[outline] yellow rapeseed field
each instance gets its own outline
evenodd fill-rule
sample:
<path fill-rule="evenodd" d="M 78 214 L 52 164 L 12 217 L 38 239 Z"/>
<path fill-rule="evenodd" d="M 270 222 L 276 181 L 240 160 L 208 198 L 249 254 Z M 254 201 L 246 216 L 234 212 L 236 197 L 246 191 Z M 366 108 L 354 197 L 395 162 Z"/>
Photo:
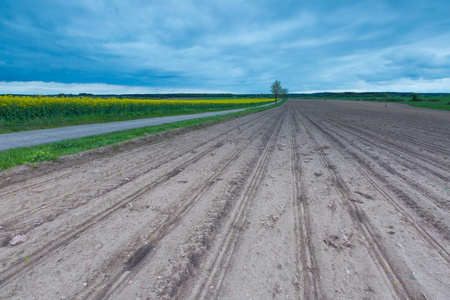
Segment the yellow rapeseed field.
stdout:
<path fill-rule="evenodd" d="M 204 99 L 194 100 L 170 100 L 105 98 L 83 97 L 32 96 L 12 96 L 6 95 L 0 97 L 0 118 L 9 121 L 18 121 L 39 118 L 70 117 L 75 116 L 96 114 L 105 115 L 131 113 L 141 113 L 141 114 L 166 111 L 215 110 L 228 109 L 251 106 L 273 101 L 273 99 L 264 98 L 222 99 L 214 99 L 208 100 Z"/>

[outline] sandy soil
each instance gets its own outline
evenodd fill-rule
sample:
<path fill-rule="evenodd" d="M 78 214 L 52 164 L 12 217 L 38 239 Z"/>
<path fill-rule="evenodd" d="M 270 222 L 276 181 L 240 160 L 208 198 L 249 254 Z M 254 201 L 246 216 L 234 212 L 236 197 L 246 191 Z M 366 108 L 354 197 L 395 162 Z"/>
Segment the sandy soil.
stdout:
<path fill-rule="evenodd" d="M 73 156 L 35 168 L 21 167 L 0 174 L 0 299 L 430 299 L 448 299 L 450 290 L 450 113 L 375 103 L 301 100 L 287 102 L 284 106 L 194 131 L 164 136 L 124 149 L 118 147 Z M 13 246 L 9 242 L 18 234 L 26 234 L 27 241 Z"/>

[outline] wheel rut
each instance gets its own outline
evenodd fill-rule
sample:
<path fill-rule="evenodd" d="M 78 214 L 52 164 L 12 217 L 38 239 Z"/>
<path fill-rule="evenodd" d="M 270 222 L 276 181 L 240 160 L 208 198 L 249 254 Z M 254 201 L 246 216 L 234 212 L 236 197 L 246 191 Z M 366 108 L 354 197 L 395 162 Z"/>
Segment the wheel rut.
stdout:
<path fill-rule="evenodd" d="M 391 290 L 401 299 L 410 299 L 412 294 L 407 290 L 387 257 L 382 248 L 374 236 L 373 230 L 368 223 L 363 221 L 363 214 L 357 205 L 353 202 L 348 200 L 351 199 L 348 189 L 343 181 L 333 168 L 333 164 L 330 163 L 327 157 L 324 153 L 321 147 L 319 147 L 316 140 L 302 120 L 303 119 L 299 119 L 301 126 L 305 129 L 316 148 L 316 150 L 320 157 L 324 165 L 328 170 L 335 188 L 341 196 L 341 200 L 342 206 L 346 208 L 347 213 L 352 217 L 356 216 L 359 220 L 358 227 L 367 240 L 369 244 L 374 245 L 371 249 L 372 253 L 372 259 L 378 262 L 379 267 L 384 269 L 389 280 L 388 281 L 391 286 Z M 301 115 L 301 112 L 296 111 Z"/>
<path fill-rule="evenodd" d="M 191 299 L 207 299 L 216 298 L 221 288 L 222 283 L 226 274 L 226 270 L 231 260 L 246 221 L 248 210 L 254 199 L 257 188 L 261 181 L 267 169 L 267 164 L 268 158 L 271 152 L 276 138 L 279 133 L 281 125 L 281 121 L 287 112 L 283 112 L 283 115 L 277 119 L 273 130 L 270 134 L 266 142 L 250 178 L 249 179 L 243 193 L 239 198 L 236 208 L 223 228 L 223 232 L 221 233 L 221 237 L 214 242 L 219 245 L 219 251 L 212 255 L 211 259 L 205 263 L 205 267 L 210 272 L 199 274 L 196 279 L 197 284 L 194 288 L 182 296 Z M 212 291 L 210 286 L 215 286 Z"/>
<path fill-rule="evenodd" d="M 114 205 L 110 206 L 87 219 L 79 225 L 73 228 L 66 235 L 58 236 L 56 242 L 52 242 L 44 246 L 32 253 L 28 256 L 29 260 L 16 263 L 15 268 L 3 272 L 0 278 L 0 286 L 18 277 L 25 272 L 29 272 L 33 268 L 39 266 L 40 261 L 50 256 L 55 252 L 63 248 L 75 240 L 89 230 L 92 230 L 103 222 L 106 221 L 115 214 L 120 212 L 126 205 L 140 198 L 151 191 L 165 183 L 178 174 L 187 167 L 197 162 L 204 157 L 209 154 L 222 144 L 227 140 L 223 140 L 207 148 L 190 159 L 179 165 L 138 190 L 127 195 L 118 201 L 114 202 Z M 264 121 L 262 126 L 260 122 L 256 122 L 260 129 L 267 125 Z M 206 185 L 209 185 L 211 181 L 207 181 Z M 237 153 L 243 150 L 239 149 Z M 6 227 L 9 224 L 5 222 Z M 22 214 L 21 218 L 25 218 Z M 224 135 L 223 133 L 219 138 Z"/>
<path fill-rule="evenodd" d="M 299 288 L 303 291 L 303 299 L 320 299 L 323 297 L 320 286 L 320 277 L 313 246 L 310 241 L 313 237 L 310 221 L 311 216 L 308 207 L 305 203 L 306 199 L 303 195 L 303 191 L 306 190 L 304 183 L 305 181 L 300 164 L 301 157 L 298 149 L 300 148 L 296 133 L 300 131 L 296 128 L 297 124 L 294 111 L 292 111 L 290 118 L 290 142 L 291 170 L 294 181 L 293 197 L 294 201 L 294 208 L 293 210 L 295 222 L 295 230 L 297 238 L 296 242 L 298 251 L 297 252 L 298 260 L 302 262 L 302 268 L 297 267 Z"/>
<path fill-rule="evenodd" d="M 54 206 L 55 202 L 60 203 L 57 210 L 53 210 L 52 215 L 43 218 L 53 220 L 54 216 L 59 214 L 67 208 L 73 209 L 85 204 L 93 198 L 96 198 L 133 181 L 134 180 L 170 162 L 175 158 L 185 155 L 194 149 L 198 149 L 206 145 L 209 140 L 204 140 L 199 142 L 193 141 L 185 144 L 170 155 L 163 151 L 155 156 L 151 157 L 151 163 L 144 163 L 134 164 L 108 174 L 106 180 L 104 178 L 99 182 L 85 182 L 77 183 L 81 188 L 68 191 L 63 195 L 55 195 L 51 197 L 53 201 L 46 201 L 21 210 L 20 216 L 10 218 L 6 217 L 3 222 L 4 227 L 10 227 L 9 224 L 22 227 L 19 223 L 25 218 L 32 218 L 48 208 Z M 64 180 L 68 180 L 76 175 L 86 171 L 78 168 L 60 175 L 36 182 L 20 188 L 9 190 L 0 194 L 0 199 L 13 195 L 16 197 L 28 197 L 31 190 L 35 190 L 41 186 Z M 247 121 L 226 129 L 226 131 L 217 135 L 217 138 L 221 138 L 236 132 L 241 132 L 241 127 L 247 130 L 249 127 L 257 125 L 259 120 L 266 117 L 266 113 L 261 115 Z M 143 151 L 140 147 L 139 150 L 134 150 L 114 156 L 114 160 L 121 160 L 131 156 L 136 153 Z M 163 149 L 169 147 L 171 141 L 164 141 L 152 145 Z M 71 200 L 82 197 L 83 201 L 76 201 L 75 207 Z M 95 188 L 98 192 L 94 194 L 85 192 Z M 38 191 L 35 193 L 44 193 L 48 194 L 49 190 L 45 191 Z M 34 228 L 32 227 L 25 230 L 26 232 Z M 101 170 L 93 170 L 99 173 Z M 229 138 L 225 138 L 225 142 Z M 219 142 L 216 147 L 221 144 Z"/>
<path fill-rule="evenodd" d="M 145 264 L 145 259 L 151 259 L 148 256 L 157 246 L 159 242 L 163 239 L 180 224 L 180 220 L 184 218 L 197 203 L 210 189 L 214 184 L 236 161 L 239 156 L 257 137 L 255 134 L 250 140 L 241 147 L 233 152 L 230 156 L 225 159 L 226 163 L 217 170 L 212 173 L 208 178 L 197 190 L 196 194 L 191 196 L 189 200 L 175 212 L 171 212 L 171 217 L 158 228 L 149 234 L 148 235 L 149 244 L 143 246 L 136 250 L 132 257 L 127 262 L 124 268 L 120 267 L 110 282 L 102 284 L 102 292 L 95 298 L 100 299 L 104 299 L 115 292 L 117 288 L 120 289 L 120 284 L 126 281 L 128 277 L 134 276 L 133 272 L 138 272 L 141 263 Z M 262 123 L 264 125 L 256 130 L 259 131 L 272 132 L 272 122 Z M 175 296 L 175 293 L 170 289 L 171 296 Z M 188 279 L 186 277 L 183 281 Z"/>
<path fill-rule="evenodd" d="M 336 138 L 340 136 L 331 130 L 322 128 L 309 117 L 306 114 L 302 113 L 308 121 L 325 134 L 336 144 L 336 148 L 348 162 L 352 164 L 362 175 L 379 193 L 383 195 L 384 199 L 393 204 L 398 211 L 403 215 L 407 216 L 411 223 L 418 228 L 419 234 L 438 249 L 440 254 L 445 261 L 450 262 L 450 255 L 446 246 L 439 242 L 427 232 L 427 230 L 417 221 L 418 217 L 413 216 L 414 212 L 410 212 L 401 205 L 393 197 L 386 193 L 385 189 L 375 182 L 369 174 L 365 170 L 371 171 L 375 175 L 373 177 L 377 178 L 388 186 L 390 190 L 394 191 L 396 195 L 401 195 L 401 199 L 408 204 L 407 206 L 418 212 L 419 217 L 423 218 L 426 222 L 432 222 L 433 227 L 437 228 L 441 234 L 443 234 L 445 239 L 449 238 L 450 231 L 446 225 L 439 222 L 428 212 L 423 210 L 417 205 L 415 201 L 408 197 L 403 191 L 386 181 L 384 176 L 373 169 L 373 167 L 366 163 L 366 159 L 362 159 L 352 150 L 341 150 L 347 148 Z M 417 187 L 401 176 L 395 171 L 384 163 L 380 163 L 383 169 L 387 170 L 387 172 L 395 176 L 401 181 L 406 183 L 410 189 L 415 190 L 424 198 L 428 199 L 447 213 L 449 212 L 447 205 L 441 203 L 438 199 L 431 197 L 421 188 Z M 361 154 L 367 152 L 354 144 L 354 149 L 358 149 Z M 360 167 L 356 162 L 362 165 L 364 168 Z M 353 159 L 350 159 L 349 154 Z"/>

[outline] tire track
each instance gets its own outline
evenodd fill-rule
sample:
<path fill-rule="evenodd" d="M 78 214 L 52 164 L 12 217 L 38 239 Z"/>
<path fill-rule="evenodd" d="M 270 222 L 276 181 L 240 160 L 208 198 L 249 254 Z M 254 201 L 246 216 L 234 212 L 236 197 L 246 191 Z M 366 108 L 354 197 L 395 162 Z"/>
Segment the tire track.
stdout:
<path fill-rule="evenodd" d="M 385 270 L 384 274 L 388 277 L 392 291 L 401 299 L 412 299 L 412 293 L 406 289 L 407 286 L 401 281 L 399 276 L 386 256 L 386 254 L 381 246 L 374 236 L 373 230 L 369 224 L 362 222 L 357 222 L 358 229 L 364 236 L 369 244 L 375 246 L 369 249 L 372 257 L 378 264 L 381 270 Z M 317 141 L 304 123 L 302 119 L 299 119 L 301 125 L 307 133 L 323 163 L 332 179 L 335 188 L 341 196 L 341 201 L 342 205 L 346 210 L 349 216 L 352 218 L 356 215 L 361 217 L 363 214 L 357 205 L 351 201 L 345 184 L 333 169 L 322 149 L 318 146 Z M 300 116 L 303 115 L 296 107 L 297 112 Z"/>
<path fill-rule="evenodd" d="M 46 202 L 39 205 L 35 205 L 15 216 L 9 219 L 4 219 L 2 226 L 6 229 L 13 227 L 20 227 L 22 232 L 26 233 L 31 230 L 44 223 L 39 223 L 25 229 L 21 224 L 23 222 L 38 215 L 47 208 L 54 205 L 54 202 L 59 203 L 56 209 L 51 216 L 45 217 L 47 222 L 52 221 L 63 211 L 67 208 L 75 209 L 87 203 L 90 199 L 99 197 L 113 190 L 121 187 L 146 174 L 159 168 L 172 161 L 175 157 L 179 157 L 185 155 L 195 149 L 199 148 L 207 144 L 209 140 L 192 145 L 190 144 L 184 145 L 170 156 L 163 152 L 151 159 L 158 164 L 146 164 L 143 166 L 133 166 L 116 172 L 108 176 L 107 180 L 99 184 L 95 182 L 74 193 L 69 193 L 69 196 L 63 195 L 58 198 L 52 198 L 53 201 Z M 220 138 L 226 135 L 230 135 L 233 131 L 238 130 L 242 133 L 253 128 L 246 125 L 253 122 L 253 126 L 257 126 L 262 119 L 267 118 L 268 114 L 263 114 L 252 119 L 242 124 L 237 125 L 223 133 L 219 134 L 216 138 Z M 23 188 L 10 191 L 3 193 L 2 196 L 16 193 L 19 191 L 25 191 L 33 187 L 45 184 L 53 180 L 49 179 Z M 87 198 L 82 196 L 83 201 L 80 201 L 80 194 L 84 191 L 88 190 L 95 186 L 100 192 Z M 52 179 L 55 181 L 73 174 L 69 172 Z M 118 159 L 132 155 L 127 152 L 122 155 L 116 156 L 113 158 Z M 158 144 L 152 144 L 152 146 L 165 146 L 159 142 Z M 78 199 L 74 206 L 72 199 Z M 222 141 L 224 144 L 230 137 Z M 244 128 L 242 132 L 240 126 Z M 168 140 L 165 144 L 170 144 Z M 144 151 L 141 149 L 135 151 Z"/>
<path fill-rule="evenodd" d="M 9 190 L 0 193 L 0 197 L 6 196 L 20 192 L 31 188 L 35 188 L 53 181 L 67 177 L 69 175 L 73 175 L 73 172 L 67 172 L 56 177 L 36 182 L 27 186 L 19 188 Z M 253 123 L 257 124 L 259 120 L 266 117 L 271 113 L 264 111 L 260 114 L 255 114 L 253 119 L 251 119 L 242 124 L 240 123 L 236 124 L 231 128 L 227 128 L 225 132 L 218 135 L 217 137 L 221 137 L 241 127 L 246 128 L 249 123 Z M 136 153 L 143 152 L 141 151 L 146 150 L 141 147 L 125 151 L 120 154 L 114 156 L 115 159 L 122 159 L 126 157 L 129 157 Z M 193 148 L 197 148 L 204 145 L 209 141 L 205 141 L 194 145 L 187 144 L 176 150 L 180 150 L 184 153 L 180 154 L 182 155 L 189 152 Z M 169 140 L 158 142 L 153 142 L 146 147 L 151 147 L 158 146 L 162 147 L 171 143 L 172 142 Z M 110 175 L 111 176 L 115 176 L 130 170 L 134 170 L 137 168 L 133 166 L 126 169 L 117 172 Z M 159 159 L 165 157 L 166 153 L 164 153 L 159 156 L 153 159 Z"/>
<path fill-rule="evenodd" d="M 280 132 L 281 124 L 281 120 L 285 117 L 286 109 L 282 116 L 276 120 L 276 127 L 272 132 L 262 152 L 259 160 L 255 167 L 253 175 L 250 178 L 235 212 L 230 217 L 221 234 L 215 242 L 219 251 L 213 254 L 213 257 L 206 262 L 204 269 L 208 270 L 208 274 L 200 274 L 196 276 L 197 285 L 193 289 L 182 296 L 181 299 L 211 299 L 216 298 L 219 292 L 225 276 L 227 267 L 229 265 L 238 242 L 241 232 L 240 228 L 244 225 L 247 217 L 248 211 L 255 196 L 257 188 L 263 177 L 266 170 L 269 156 L 273 149 L 276 139 Z M 212 284 L 216 288 L 213 290 L 209 289 Z"/>
<path fill-rule="evenodd" d="M 73 228 L 71 232 L 57 238 L 59 242 L 49 243 L 37 251 L 38 254 L 34 254 L 30 255 L 30 262 L 21 262 L 16 264 L 16 268 L 8 270 L 0 275 L 0 287 L 15 279 L 25 272 L 39 265 L 41 261 L 56 251 L 69 244 L 75 240 L 87 231 L 92 229 L 118 212 L 127 204 L 141 197 L 180 173 L 185 168 L 195 163 L 216 149 L 217 149 L 217 145 L 221 145 L 224 141 L 219 142 L 196 155 L 192 158 L 156 179 L 156 180 L 140 189 L 128 195 L 102 211 L 86 220 L 81 224 Z M 259 127 L 259 130 L 271 123 L 263 122 L 263 125 Z"/>
<path fill-rule="evenodd" d="M 359 166 L 352 160 L 348 156 L 342 149 L 342 145 L 334 136 L 328 133 L 305 114 L 301 113 L 320 131 L 327 135 L 338 147 L 336 149 L 348 162 L 352 164 L 380 194 L 383 195 L 384 199 L 393 204 L 397 211 L 408 218 L 411 222 L 418 230 L 419 235 L 426 240 L 437 249 L 439 254 L 445 261 L 450 262 L 450 254 L 445 245 L 443 245 L 430 235 L 426 229 L 417 222 L 416 218 L 399 204 L 381 187 L 372 179 L 364 169 Z M 365 169 L 369 170 L 374 173 L 376 178 L 388 185 L 390 189 L 394 191 L 398 194 L 403 195 L 403 192 L 397 188 L 389 184 L 383 176 L 375 172 L 371 166 L 359 159 L 353 152 L 353 156 L 359 163 L 363 165 Z M 428 213 L 420 210 L 416 205 L 417 209 L 427 218 L 431 218 Z M 436 228 L 445 232 L 448 230 L 445 228 Z M 408 198 L 410 202 L 415 202 Z M 434 224 L 432 225 L 436 227 L 438 225 Z M 348 153 L 352 153 L 352 152 L 347 151 Z"/>
<path fill-rule="evenodd" d="M 333 124 L 335 125 L 330 127 L 338 128 L 354 136 L 359 140 L 371 145 L 375 145 L 385 151 L 391 152 L 395 152 L 409 162 L 409 164 L 405 164 L 403 161 L 404 166 L 411 169 L 417 169 L 413 167 L 418 163 L 418 162 L 404 156 L 409 156 L 413 157 L 417 160 L 421 160 L 425 163 L 429 163 L 431 161 L 426 161 L 420 156 L 414 155 L 412 151 L 408 149 L 402 148 L 398 146 L 393 144 L 389 144 L 384 140 L 380 138 L 373 134 L 371 136 L 372 140 L 364 137 L 368 135 L 366 131 L 364 131 L 357 127 L 351 126 L 347 123 L 339 122 L 330 118 L 326 116 L 322 118 L 327 120 L 328 124 Z M 422 174 L 438 184 L 442 186 L 442 182 L 437 181 L 436 179 L 428 175 L 428 173 L 433 175 L 439 178 L 444 182 L 448 183 L 448 176 L 440 174 L 424 165 L 425 164 L 420 164 L 418 170 L 422 172 Z M 433 162 L 433 166 L 440 168 L 442 171 L 442 165 L 438 165 Z M 373 143 L 373 140 L 379 141 L 377 143 Z M 346 130 L 344 128 L 350 128 Z M 382 146 L 383 143 L 386 146 Z"/>
<path fill-rule="evenodd" d="M 106 299 L 116 291 L 121 288 L 121 284 L 127 281 L 127 278 L 131 277 L 136 273 L 151 259 L 150 255 L 160 242 L 166 236 L 171 232 L 177 228 L 181 221 L 209 190 L 214 185 L 215 181 L 227 171 L 236 161 L 242 152 L 257 139 L 258 135 L 253 135 L 251 139 L 247 141 L 247 143 L 236 151 L 230 156 L 225 159 L 226 164 L 216 171 L 202 184 L 197 193 L 190 198 L 187 202 L 174 213 L 171 215 L 170 219 L 150 233 L 149 236 L 150 243 L 138 249 L 133 256 L 127 263 L 124 269 L 122 266 L 115 273 L 112 280 L 105 285 L 101 290 L 102 292 L 94 298 L 99 299 Z M 270 122 L 263 122 L 263 125 L 256 132 L 260 132 L 264 127 L 268 127 L 265 134 L 270 131 L 273 127 Z M 279 115 L 275 117 L 276 123 L 279 118 Z"/>
<path fill-rule="evenodd" d="M 438 140 L 442 142 L 446 141 L 445 136 L 442 136 L 446 131 L 440 132 L 438 136 L 431 131 L 425 131 L 415 126 L 413 131 L 407 128 L 415 121 L 407 119 L 407 122 L 397 123 L 394 125 L 390 124 L 390 128 L 402 128 L 402 134 L 397 133 L 395 130 L 390 130 L 386 129 L 382 126 L 376 126 L 377 131 L 373 130 L 374 126 L 369 125 L 373 119 L 369 120 L 369 123 L 363 122 L 358 122 L 359 126 L 355 126 L 355 123 L 351 122 L 344 122 L 340 120 L 342 118 L 330 118 L 330 116 L 324 113 L 317 113 L 316 111 L 315 115 L 322 119 L 328 120 L 340 125 L 352 128 L 352 130 L 363 131 L 365 135 L 381 136 L 390 138 L 395 137 L 394 141 L 397 143 L 403 141 L 410 145 L 414 145 L 418 148 L 422 148 L 424 147 L 432 149 L 442 155 L 446 156 L 450 155 L 449 151 L 441 145 L 437 145 L 426 140 L 414 138 L 419 134 L 428 137 L 432 134 L 433 142 Z M 376 119 L 375 125 L 379 125 L 378 119 Z M 343 118 L 347 117 L 344 113 Z M 430 120 L 424 120 L 428 122 Z"/>
<path fill-rule="evenodd" d="M 442 168 L 442 165 L 436 164 L 435 160 L 429 158 L 422 155 L 418 155 L 409 149 L 394 142 L 380 138 L 377 134 L 373 132 L 362 127 L 356 127 L 344 122 L 332 119 L 329 117 L 324 115 L 320 115 L 320 117 L 330 123 L 334 123 L 336 127 L 341 129 L 345 128 L 349 128 L 352 132 L 357 132 L 361 134 L 357 137 L 369 142 L 370 142 L 369 137 L 372 141 L 374 140 L 378 141 L 377 147 L 381 144 L 385 145 L 384 149 L 387 151 L 391 151 L 393 149 L 397 149 L 402 153 L 407 153 L 412 156 L 418 161 L 421 161 L 428 164 L 440 169 Z M 445 182 L 448 178 L 431 170 L 422 164 L 421 167 L 429 172 L 434 174 Z M 439 148 L 441 153 L 444 157 L 448 157 L 449 155 L 448 151 L 445 151 Z M 394 135 L 390 132 L 386 132 L 385 137 Z M 421 143 L 416 141 L 416 142 L 410 144 Z M 354 133 L 351 134 L 356 136 Z M 412 163 L 416 164 L 417 162 Z M 417 148 L 421 148 L 420 146 Z"/>
<path fill-rule="evenodd" d="M 312 234 L 310 222 L 310 213 L 304 199 L 302 194 L 305 189 L 300 164 L 300 155 L 297 150 L 299 146 L 295 134 L 299 132 L 296 127 L 296 119 L 294 110 L 290 104 L 291 113 L 290 111 L 290 143 L 291 171 L 294 184 L 293 195 L 294 208 L 293 211 L 295 223 L 296 243 L 296 247 L 298 250 L 296 254 L 298 262 L 302 262 L 302 271 L 297 264 L 297 281 L 298 287 L 303 289 L 303 299 L 322 299 L 322 294 L 318 274 L 319 270 L 317 265 L 313 247 L 310 241 Z"/>
<path fill-rule="evenodd" d="M 413 190 L 422 195 L 423 197 L 428 199 L 444 211 L 448 213 L 450 212 L 449 208 L 449 204 L 443 204 L 440 200 L 430 195 L 421 187 L 416 183 L 410 182 L 409 178 L 403 175 L 387 164 L 383 162 L 379 162 L 377 155 L 371 154 L 369 151 L 365 150 L 356 143 L 350 141 L 350 139 L 339 133 L 336 130 L 330 129 L 336 127 L 331 124 L 325 129 L 317 124 L 312 118 L 311 116 L 303 112 L 304 115 L 308 117 L 309 121 L 315 125 L 319 130 L 325 134 L 336 144 L 343 149 L 347 149 L 347 152 L 351 153 L 358 161 L 364 161 L 360 158 L 351 150 L 348 150 L 351 147 L 346 147 L 342 142 L 338 140 L 338 137 L 353 148 L 358 149 L 360 153 L 363 153 L 374 161 L 378 162 L 381 167 L 389 173 L 393 175 L 401 181 L 408 185 Z M 440 186 L 444 189 L 449 189 L 450 187 L 443 184 L 422 171 L 420 170 L 428 168 L 421 165 L 417 168 L 413 167 L 411 159 L 404 158 L 411 162 L 409 164 L 396 160 L 395 161 L 404 167 L 414 169 L 416 173 L 418 173 L 426 177 Z M 368 140 L 356 135 L 352 131 L 347 131 L 339 127 L 343 131 L 350 135 L 355 137 L 366 145 L 374 145 L 387 151 L 394 152 L 392 148 L 385 148 L 376 143 L 372 143 Z"/>

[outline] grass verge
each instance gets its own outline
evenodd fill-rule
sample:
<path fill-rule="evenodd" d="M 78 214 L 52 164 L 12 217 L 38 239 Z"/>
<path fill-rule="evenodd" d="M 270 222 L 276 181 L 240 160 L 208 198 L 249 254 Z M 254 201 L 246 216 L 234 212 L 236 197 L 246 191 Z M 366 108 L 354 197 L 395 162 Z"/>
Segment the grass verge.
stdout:
<path fill-rule="evenodd" d="M 219 121 L 235 117 L 242 116 L 272 108 L 282 105 L 284 102 L 279 102 L 278 104 L 264 107 L 252 108 L 244 111 L 223 115 L 184 121 L 123 131 L 119 132 L 105 134 L 47 144 L 28 147 L 5 150 L 0 152 L 0 172 L 16 166 L 30 164 L 33 168 L 39 163 L 43 161 L 57 160 L 61 156 L 78 153 L 84 151 L 120 143 L 138 138 L 144 138 L 150 135 L 169 130 L 184 128 L 195 128 L 200 125 L 205 126 L 216 124 Z"/>

